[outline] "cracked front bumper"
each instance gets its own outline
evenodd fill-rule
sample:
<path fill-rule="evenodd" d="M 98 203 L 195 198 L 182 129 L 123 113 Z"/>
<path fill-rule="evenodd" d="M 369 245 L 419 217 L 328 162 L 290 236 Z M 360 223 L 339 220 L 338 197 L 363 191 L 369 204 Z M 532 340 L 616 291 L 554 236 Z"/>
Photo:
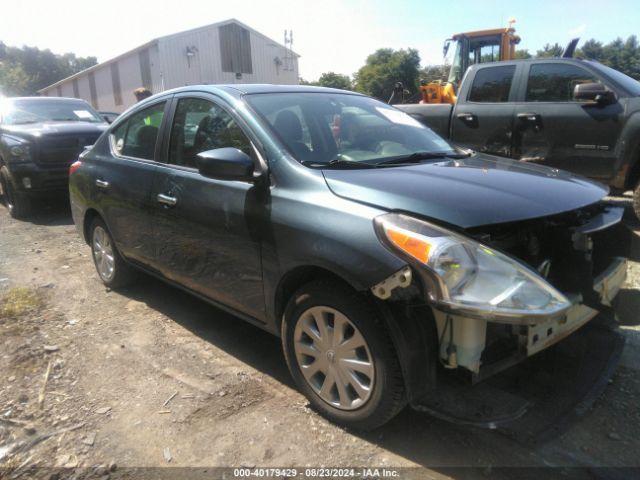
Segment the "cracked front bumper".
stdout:
<path fill-rule="evenodd" d="M 537 353 L 551 346 L 565 338 L 594 318 L 600 312 L 581 303 L 576 302 L 562 318 L 544 321 L 528 327 L 527 338 L 527 356 Z M 618 293 L 626 280 L 628 261 L 623 258 L 615 258 L 611 265 L 595 279 L 593 288 L 598 295 L 601 304 L 610 308 L 611 303 Z"/>

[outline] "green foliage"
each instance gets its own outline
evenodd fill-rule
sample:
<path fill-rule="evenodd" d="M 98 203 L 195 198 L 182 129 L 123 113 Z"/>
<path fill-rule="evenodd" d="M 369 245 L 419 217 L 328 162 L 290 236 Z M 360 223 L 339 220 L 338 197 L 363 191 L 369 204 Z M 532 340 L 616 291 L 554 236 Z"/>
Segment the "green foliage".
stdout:
<path fill-rule="evenodd" d="M 66 53 L 62 55 L 53 54 L 49 49 L 43 50 L 33 47 L 9 47 L 0 41 L 0 92 L 5 95 L 35 95 L 39 89 L 51 84 L 96 64 L 96 57 L 78 57 L 72 53 Z"/>
<path fill-rule="evenodd" d="M 515 58 L 518 59 L 527 59 L 532 57 L 531 53 L 526 49 L 517 49 L 515 53 Z"/>
<path fill-rule="evenodd" d="M 358 70 L 354 77 L 355 90 L 386 101 L 390 96 L 396 82 L 402 82 L 404 86 L 413 95 L 418 89 L 420 59 L 417 49 L 404 49 L 396 50 L 385 48 L 377 51 L 367 57 L 365 65 Z"/>
<path fill-rule="evenodd" d="M 560 57 L 564 49 L 560 44 L 556 43 L 552 45 L 547 43 L 543 47 L 542 49 L 537 51 L 536 57 L 540 58 L 551 57 Z"/>
<path fill-rule="evenodd" d="M 448 76 L 448 72 L 449 68 L 447 65 L 428 65 L 420 70 L 419 75 L 420 82 L 426 84 L 435 81 L 442 80 L 446 80 Z"/>
<path fill-rule="evenodd" d="M 594 39 L 587 40 L 577 52 L 576 55 L 585 59 L 594 60 L 624 73 L 637 80 L 640 80 L 640 47 L 636 36 L 632 34 L 626 41 L 621 38 L 616 39 L 606 45 Z"/>
<path fill-rule="evenodd" d="M 327 72 L 322 74 L 316 84 L 319 86 L 339 89 L 346 90 L 352 90 L 352 84 L 351 80 L 348 76 L 332 72 Z"/>

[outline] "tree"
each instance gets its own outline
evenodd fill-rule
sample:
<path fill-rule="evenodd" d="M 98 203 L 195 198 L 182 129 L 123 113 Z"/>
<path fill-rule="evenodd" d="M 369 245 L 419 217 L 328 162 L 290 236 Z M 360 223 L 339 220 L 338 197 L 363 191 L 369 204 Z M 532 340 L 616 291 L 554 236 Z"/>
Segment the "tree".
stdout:
<path fill-rule="evenodd" d="M 531 53 L 526 49 L 517 49 L 515 53 L 515 59 L 527 59 L 532 57 Z"/>
<path fill-rule="evenodd" d="M 39 89 L 51 84 L 96 64 L 96 57 L 78 57 L 72 53 L 67 53 L 63 55 L 56 55 L 47 49 L 43 50 L 33 47 L 9 47 L 0 41 L 0 92 L 6 95 L 35 95 Z"/>
<path fill-rule="evenodd" d="M 348 76 L 332 72 L 327 72 L 322 74 L 316 84 L 319 86 L 326 87 L 335 88 L 345 90 L 352 90 L 352 84 L 351 80 Z"/>
<path fill-rule="evenodd" d="M 420 70 L 419 75 L 420 83 L 428 83 L 440 80 L 446 80 L 448 76 L 448 71 L 449 67 L 446 65 L 428 65 Z"/>
<path fill-rule="evenodd" d="M 581 48 L 576 51 L 576 56 L 591 60 L 601 60 L 603 57 L 603 47 L 602 43 L 593 39 L 589 39 L 583 44 Z"/>
<path fill-rule="evenodd" d="M 562 46 L 555 42 L 553 45 L 546 43 L 542 49 L 537 51 L 536 56 L 540 58 L 549 57 L 560 57 L 564 49 Z"/>
<path fill-rule="evenodd" d="M 632 35 L 625 40 L 618 38 L 605 45 L 594 39 L 587 40 L 577 52 L 578 57 L 594 60 L 624 73 L 640 81 L 640 47 L 636 36 Z"/>
<path fill-rule="evenodd" d="M 402 82 L 405 89 L 414 94 L 418 89 L 420 59 L 417 49 L 406 49 L 395 50 L 388 48 L 378 50 L 367 57 L 365 65 L 358 70 L 354 77 L 355 90 L 386 101 L 390 97 L 396 82 Z"/>

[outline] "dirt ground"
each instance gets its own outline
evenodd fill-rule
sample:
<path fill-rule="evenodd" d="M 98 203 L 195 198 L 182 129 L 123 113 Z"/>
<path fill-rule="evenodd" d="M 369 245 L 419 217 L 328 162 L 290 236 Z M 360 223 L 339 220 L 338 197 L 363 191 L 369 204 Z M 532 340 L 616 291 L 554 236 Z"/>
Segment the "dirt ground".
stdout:
<path fill-rule="evenodd" d="M 640 226 L 629 216 L 630 227 L 635 231 L 633 259 L 626 288 L 621 293 L 620 320 L 627 341 L 620 366 L 605 392 L 588 414 L 572 424 L 565 434 L 540 445 L 519 444 L 496 432 L 456 426 L 408 409 L 384 427 L 368 434 L 346 431 L 327 422 L 310 409 L 304 397 L 295 390 L 284 363 L 278 339 L 172 287 L 145 276 L 135 286 L 121 292 L 105 290 L 95 273 L 88 248 L 77 234 L 65 204 L 42 206 L 42 212 L 29 221 L 15 221 L 0 206 L 0 478 L 114 478 L 127 472 L 132 477 L 145 476 L 144 469 L 132 474 L 131 467 L 318 467 L 323 466 L 420 467 L 411 471 L 427 478 L 494 478 L 505 467 L 557 467 L 563 479 L 573 467 L 588 467 L 595 477 L 603 472 L 597 467 L 638 467 L 640 447 L 640 259 Z M 186 478 L 184 472 L 166 478 Z M 617 200 L 628 206 L 629 197 Z"/>

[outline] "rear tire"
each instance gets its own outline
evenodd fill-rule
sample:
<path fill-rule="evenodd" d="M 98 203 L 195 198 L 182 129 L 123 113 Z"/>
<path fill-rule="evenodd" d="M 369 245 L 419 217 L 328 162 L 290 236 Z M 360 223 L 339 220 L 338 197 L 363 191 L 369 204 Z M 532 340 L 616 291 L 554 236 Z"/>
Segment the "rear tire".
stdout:
<path fill-rule="evenodd" d="M 23 219 L 29 216 L 32 210 L 31 205 L 31 200 L 27 194 L 17 191 L 12 181 L 7 168 L 4 166 L 0 168 L 0 180 L 2 191 L 3 201 L 11 216 L 16 219 Z"/>
<path fill-rule="evenodd" d="M 363 430 L 371 430 L 384 424 L 401 411 L 405 404 L 404 384 L 399 361 L 383 320 L 371 303 L 355 291 L 327 281 L 316 281 L 303 286 L 291 298 L 285 311 L 282 327 L 282 341 L 286 362 L 299 389 L 308 399 L 316 410 L 333 422 L 348 427 Z"/>
<path fill-rule="evenodd" d="M 92 255 L 97 273 L 104 285 L 112 289 L 124 287 L 131 283 L 135 277 L 135 273 L 131 267 L 123 260 L 116 247 L 112 237 L 105 223 L 99 217 L 93 220 L 90 229 L 90 244 L 92 251 Z"/>

